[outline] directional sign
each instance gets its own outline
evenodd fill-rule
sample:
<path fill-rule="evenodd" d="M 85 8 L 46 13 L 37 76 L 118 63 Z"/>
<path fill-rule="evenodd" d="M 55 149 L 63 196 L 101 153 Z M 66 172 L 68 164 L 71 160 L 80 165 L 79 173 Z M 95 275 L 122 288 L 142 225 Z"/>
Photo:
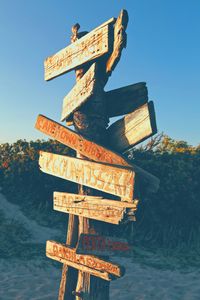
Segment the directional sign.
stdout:
<path fill-rule="evenodd" d="M 54 210 L 72 214 L 97 220 L 114 224 L 118 224 L 124 219 L 126 219 L 126 214 L 129 210 L 136 211 L 137 207 L 138 200 L 136 200 L 132 203 L 125 202 L 105 199 L 102 197 L 89 196 L 83 195 L 70 194 L 68 193 L 54 192 Z"/>
<path fill-rule="evenodd" d="M 132 201 L 134 194 L 134 185 L 135 173 L 131 168 L 114 166 L 112 165 L 93 162 L 61 155 L 40 151 L 39 166 L 40 164 L 41 171 L 76 183 L 88 186 L 92 188 L 106 192 L 117 196 L 122 197 L 128 201 Z"/>
<path fill-rule="evenodd" d="M 63 105 L 61 121 L 63 121 L 88 100 L 89 100 L 94 93 L 95 88 L 97 84 L 96 81 L 96 77 L 95 79 L 96 74 L 97 64 L 93 63 L 91 67 L 89 69 L 84 75 L 76 84 L 73 88 L 64 99 L 63 101 Z"/>
<path fill-rule="evenodd" d="M 145 182 L 145 188 L 152 192 L 156 192 L 158 188 L 159 184 L 159 180 L 154 176 L 141 168 L 131 163 L 126 161 L 123 157 L 108 149 L 85 138 L 81 135 L 76 133 L 75 132 L 44 116 L 39 115 L 36 122 L 35 127 L 39 130 L 66 145 L 77 151 L 81 154 L 95 161 L 103 162 L 111 164 L 119 165 L 123 166 L 132 167 Z"/>
<path fill-rule="evenodd" d="M 42 132 L 62 143 L 67 146 L 75 150 L 84 156 L 85 156 L 92 160 L 99 162 L 125 166 L 131 167 L 130 163 L 127 162 L 123 157 L 108 149 L 83 137 L 83 136 L 56 122 L 44 116 L 39 115 L 36 122 L 35 127 Z"/>
<path fill-rule="evenodd" d="M 107 107 L 107 113 L 110 118 L 112 117 L 121 116 L 132 112 L 139 107 L 144 104 L 147 103 L 148 99 L 148 93 L 147 89 L 146 84 L 145 82 L 142 82 L 138 83 L 127 86 L 113 90 L 106 92 L 105 95 Z"/>
<path fill-rule="evenodd" d="M 82 271 L 87 272 L 94 276 L 99 277 L 105 280 L 111 280 L 118 277 L 122 277 L 124 275 L 125 271 L 124 267 L 118 265 L 98 258 L 94 256 L 86 255 L 76 254 L 76 249 L 68 247 L 65 245 L 58 243 L 54 241 L 47 241 L 46 246 L 46 256 L 50 258 Z"/>
<path fill-rule="evenodd" d="M 91 234 L 81 234 L 79 238 L 78 245 L 76 251 L 76 253 L 81 254 L 97 255 L 109 256 L 113 255 L 122 254 L 126 255 L 130 254 L 131 249 L 127 241 L 127 240 L 114 237 L 97 235 Z"/>
<path fill-rule="evenodd" d="M 129 148 L 132 147 L 148 138 L 156 133 L 157 133 L 155 114 L 154 109 L 153 102 L 149 102 L 131 113 L 127 115 L 123 118 L 117 121 L 109 127 L 108 132 L 109 136 L 110 144 L 115 150 L 123 152 Z"/>
<path fill-rule="evenodd" d="M 47 58 L 44 63 L 45 73 L 45 80 L 49 80 L 54 78 L 60 75 L 70 71 L 83 64 L 98 58 L 106 54 L 110 51 L 110 47 L 109 34 L 111 29 L 109 25 L 114 23 L 116 19 L 112 18 L 100 26 L 68 46 L 55 54 Z"/>

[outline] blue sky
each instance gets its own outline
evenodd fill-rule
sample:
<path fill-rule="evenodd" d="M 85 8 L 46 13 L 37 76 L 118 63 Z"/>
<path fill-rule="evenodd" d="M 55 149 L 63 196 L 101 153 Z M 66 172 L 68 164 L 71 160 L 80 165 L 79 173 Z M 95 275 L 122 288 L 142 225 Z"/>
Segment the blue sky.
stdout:
<path fill-rule="evenodd" d="M 61 110 L 63 97 L 68 93 L 75 83 L 75 76 L 73 71 L 48 82 L 44 81 L 43 61 L 46 57 L 55 53 L 70 43 L 71 26 L 78 21 L 82 30 L 91 30 L 113 16 L 117 17 L 122 8 L 127 9 L 129 14 L 129 22 L 127 30 L 128 38 L 127 48 L 123 52 L 121 60 L 112 75 L 105 89 L 112 89 L 146 80 L 149 92 L 149 99 L 154 101 L 156 113 L 158 130 L 167 134 L 174 139 L 185 140 L 191 144 L 196 145 L 200 143 L 200 17 L 200 1 L 196 0 L 130 0 L 126 1 L 110 0 L 93 1 L 89 0 L 80 1 L 48 0 L 0 0 L 0 103 L 0 142 L 13 142 L 20 138 L 33 139 L 46 137 L 34 129 L 35 120 L 38 114 L 43 114 L 57 121 L 60 120 Z"/>

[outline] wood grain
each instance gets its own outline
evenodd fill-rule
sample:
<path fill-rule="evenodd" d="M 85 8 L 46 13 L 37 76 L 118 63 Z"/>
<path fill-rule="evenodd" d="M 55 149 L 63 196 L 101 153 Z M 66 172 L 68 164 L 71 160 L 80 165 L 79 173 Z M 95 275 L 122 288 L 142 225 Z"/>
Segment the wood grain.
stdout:
<path fill-rule="evenodd" d="M 110 146 L 117 151 L 122 152 L 134 146 L 150 137 L 156 133 L 157 133 L 156 122 L 153 102 L 149 102 L 134 111 L 130 114 L 112 124 L 108 129 L 109 138 L 110 142 Z"/>
<path fill-rule="evenodd" d="M 72 89 L 65 97 L 63 101 L 63 105 L 62 112 L 61 121 L 63 121 L 68 118 L 71 114 L 87 101 L 92 97 L 95 91 L 96 83 L 96 74 L 97 64 L 93 63 L 91 67 L 89 69 L 84 75 L 76 84 Z"/>
<path fill-rule="evenodd" d="M 113 23 L 115 19 L 111 18 L 109 22 L 105 23 L 100 26 L 68 46 L 64 48 L 55 54 L 51 56 L 46 58 L 44 62 L 45 80 L 49 80 L 72 70 L 90 61 L 92 61 L 108 53 L 110 49 L 109 42 L 109 25 Z"/>
<path fill-rule="evenodd" d="M 93 275 L 101 278 L 105 280 L 110 280 L 114 278 L 121 277 L 123 276 L 125 272 L 124 268 L 116 264 L 98 258 L 94 256 L 86 255 L 76 254 L 76 249 L 68 247 L 66 245 L 53 241 L 47 241 L 46 246 L 46 256 L 50 258 L 66 264 L 72 267 L 82 271 L 87 272 Z"/>
<path fill-rule="evenodd" d="M 136 109 L 148 102 L 148 91 L 145 82 L 140 82 L 135 84 L 134 84 L 123 87 L 105 92 L 104 96 L 105 98 L 106 108 L 107 114 L 109 118 L 120 116 L 133 112 Z M 70 126 L 73 124 L 72 116 L 70 115 L 67 120 L 67 125 Z"/>
<path fill-rule="evenodd" d="M 122 156 L 104 147 L 97 143 L 93 142 L 90 140 L 62 125 L 42 115 L 38 115 L 35 128 L 44 133 L 52 138 L 73 149 L 80 153 L 82 155 L 87 157 L 92 160 L 99 162 L 131 167 L 130 163 L 125 160 Z"/>
<path fill-rule="evenodd" d="M 120 88 L 106 92 L 105 96 L 106 98 L 107 107 L 107 111 L 109 118 L 119 116 L 130 113 L 144 104 L 147 103 L 148 99 L 148 93 L 146 85 L 146 83 L 144 82 L 134 84 L 130 85 Z"/>
<path fill-rule="evenodd" d="M 136 212 L 138 200 L 134 200 L 134 203 L 123 202 L 119 201 L 109 200 L 100 197 L 81 195 L 72 194 L 66 193 L 54 192 L 54 210 L 72 214 L 92 219 L 114 224 L 119 224 L 123 219 L 127 219 L 126 216 L 129 209 Z"/>
<path fill-rule="evenodd" d="M 98 163 L 56 154 L 40 151 L 40 155 L 39 162 L 40 168 L 43 172 L 80 184 L 124 198 L 131 202 L 134 196 L 134 183 L 135 173 L 131 168 L 114 166 L 113 165 Z"/>

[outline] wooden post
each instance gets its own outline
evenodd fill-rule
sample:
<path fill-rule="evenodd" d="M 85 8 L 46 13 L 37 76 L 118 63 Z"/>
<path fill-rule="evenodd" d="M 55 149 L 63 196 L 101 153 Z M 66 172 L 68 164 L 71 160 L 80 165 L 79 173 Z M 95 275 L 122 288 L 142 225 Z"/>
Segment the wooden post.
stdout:
<path fill-rule="evenodd" d="M 77 279 L 77 272 L 71 268 L 64 264 L 63 264 L 59 295 L 58 300 L 70 300 L 76 298 L 76 300 L 84 299 L 84 294 L 89 294 L 91 300 L 109 299 L 109 282 L 93 276 L 87 273 L 78 270 L 78 282 Z M 89 108 L 85 105 L 84 109 L 80 109 L 73 114 L 74 125 L 77 132 L 85 135 L 85 137 L 91 138 L 95 141 L 105 143 L 106 138 L 106 128 L 108 124 L 108 118 L 106 115 L 106 108 L 103 89 L 108 77 L 105 75 L 98 83 L 98 95 L 95 95 Z M 90 219 L 82 217 L 78 217 L 78 225 L 77 222 L 77 217 L 73 215 L 69 214 L 67 238 L 66 244 L 74 246 L 77 240 L 77 230 L 79 235 L 82 233 L 100 233 L 100 227 L 97 221 L 92 224 Z M 77 33 L 80 26 L 79 24 L 75 24 L 72 28 L 72 32 L 71 41 L 72 43 L 86 34 L 88 32 L 83 32 Z M 76 81 L 78 82 L 83 76 L 92 63 L 89 63 L 82 68 L 76 70 Z M 79 189 L 79 194 L 93 195 L 92 189 L 83 187 L 80 184 Z M 81 158 L 88 159 L 77 152 L 77 157 Z M 74 285 L 77 281 L 76 292 Z M 100 74 L 100 67 L 97 73 Z"/>
<path fill-rule="evenodd" d="M 103 88 L 107 80 L 107 76 L 103 77 L 99 77 L 100 71 L 101 66 L 99 64 L 99 69 L 97 72 L 96 76 L 98 76 L 98 83 L 97 91 L 93 98 L 91 102 L 83 108 L 81 108 L 73 114 L 73 119 L 75 128 L 77 132 L 85 135 L 85 137 L 90 138 L 95 141 L 100 143 L 105 144 L 106 138 L 106 128 L 108 124 L 108 119 L 106 115 L 106 109 L 104 96 L 104 92 Z M 95 277 L 86 272 L 78 271 L 78 278 L 75 295 L 76 295 L 76 300 L 84 299 L 84 295 L 88 295 L 88 299 L 92 300 L 109 299 L 109 281 L 106 281 L 100 278 Z M 102 233 L 102 229 L 99 225 L 98 221 L 93 221 L 90 219 L 82 217 L 79 217 L 79 227 L 78 234 L 85 233 Z M 94 195 L 94 191 L 90 188 L 86 188 L 83 186 L 79 186 L 79 194 L 90 195 Z M 77 82 L 83 76 L 87 69 L 76 70 L 76 76 Z M 89 159 L 78 154 L 77 153 L 77 157 L 83 158 L 86 160 Z M 78 39 L 80 35 L 76 33 Z"/>
<path fill-rule="evenodd" d="M 67 266 L 66 264 L 63 264 L 62 271 L 58 300 L 74 300 L 75 298 L 75 294 L 73 293 L 76 288 L 77 278 L 77 274 L 78 274 L 77 270 Z M 69 214 L 68 223 L 67 235 L 66 244 L 70 245 L 75 247 L 77 243 L 78 237 L 78 217 L 72 214 Z M 72 30 L 71 43 L 75 42 L 78 38 L 78 30 L 80 26 L 77 22 L 72 28 Z M 84 73 L 82 68 L 80 71 L 76 70 L 76 80 L 77 80 L 82 77 Z M 82 36 L 86 34 L 88 32 L 82 32 Z"/>

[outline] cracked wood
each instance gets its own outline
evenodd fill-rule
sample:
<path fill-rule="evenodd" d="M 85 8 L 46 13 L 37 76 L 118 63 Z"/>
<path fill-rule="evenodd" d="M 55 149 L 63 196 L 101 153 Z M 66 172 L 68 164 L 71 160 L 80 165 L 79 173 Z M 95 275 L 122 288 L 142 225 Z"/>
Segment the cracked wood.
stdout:
<path fill-rule="evenodd" d="M 99 162 L 125 166 L 131 167 L 130 163 L 129 163 L 120 155 L 96 143 L 91 141 L 80 134 L 75 132 L 64 126 L 42 115 L 38 115 L 35 128 L 60 142 L 65 145 L 77 151 L 82 155 L 87 157 L 92 160 Z"/>
<path fill-rule="evenodd" d="M 131 203 L 105 199 L 102 197 L 89 196 L 57 192 L 54 192 L 54 210 L 72 214 L 97 220 L 105 222 L 114 224 L 118 224 L 127 217 L 127 213 L 130 209 L 134 212 L 137 208 L 138 201 L 134 199 L 134 203 Z"/>
<path fill-rule="evenodd" d="M 145 104 L 123 118 L 119 120 L 114 123 L 108 128 L 108 132 L 110 141 L 110 146 L 114 149 L 118 151 L 123 152 L 131 147 L 132 147 L 145 140 L 153 135 L 157 132 L 155 114 L 154 109 L 153 102 L 148 102 L 150 103 Z"/>
<path fill-rule="evenodd" d="M 105 94 L 107 109 L 107 113 L 110 118 L 113 117 L 124 115 L 132 112 L 139 107 L 144 104 L 147 103 L 148 99 L 148 91 L 145 82 L 141 82 L 134 84 L 123 87 L 113 90 L 106 92 Z"/>
<path fill-rule="evenodd" d="M 100 26 L 68 46 L 64 48 L 55 54 L 46 58 L 44 62 L 45 80 L 49 80 L 72 70 L 88 62 L 98 58 L 106 54 L 110 51 L 110 43 L 109 38 L 110 28 L 110 24 L 114 23 L 115 19 L 112 18 Z"/>
<path fill-rule="evenodd" d="M 92 97 L 95 91 L 95 88 L 97 84 L 96 81 L 96 74 L 97 64 L 93 63 L 91 67 L 89 69 L 84 75 L 75 85 L 72 89 L 65 97 L 63 101 L 63 105 L 62 112 L 61 121 L 63 121 L 68 118 L 71 114 L 87 101 Z"/>
<path fill-rule="evenodd" d="M 106 67 L 106 71 L 109 75 L 113 71 L 120 59 L 122 50 L 126 47 L 127 41 L 127 35 L 125 31 L 127 27 L 128 21 L 128 12 L 125 10 L 121 10 L 120 14 L 117 19 L 114 25 L 114 36 L 113 51 L 110 56 L 107 62 Z"/>
<path fill-rule="evenodd" d="M 135 173 L 131 168 L 115 166 L 107 164 L 98 163 L 56 154 L 40 151 L 39 163 L 41 171 L 76 183 L 91 187 L 92 188 L 112 194 L 121 197 L 125 200 L 132 202 L 134 195 L 134 185 Z"/>

